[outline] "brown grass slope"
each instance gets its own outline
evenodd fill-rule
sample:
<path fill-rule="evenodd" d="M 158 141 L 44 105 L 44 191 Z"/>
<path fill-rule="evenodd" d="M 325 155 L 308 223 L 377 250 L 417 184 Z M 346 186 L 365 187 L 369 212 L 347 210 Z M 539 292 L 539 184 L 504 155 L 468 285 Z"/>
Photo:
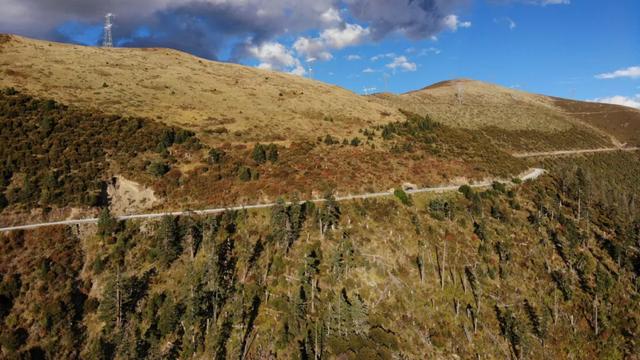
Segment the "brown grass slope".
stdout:
<path fill-rule="evenodd" d="M 557 106 L 561 108 L 568 114 L 576 118 L 602 130 L 616 137 L 620 142 L 625 143 L 629 146 L 640 145 L 640 110 L 628 107 L 617 105 L 597 103 L 583 102 L 558 98 L 552 98 Z"/>
<path fill-rule="evenodd" d="M 262 141 L 295 140 L 327 134 L 343 137 L 357 134 L 358 129 L 405 118 L 395 109 L 389 108 L 344 89 L 298 76 L 227 63 L 213 62 L 174 50 L 164 49 L 98 48 L 39 41 L 16 36 L 5 36 L 0 45 L 0 87 L 13 86 L 28 93 L 79 106 L 94 107 L 109 113 L 153 118 L 171 125 L 184 127 L 206 136 L 203 140 L 210 143 L 225 141 Z"/>
<path fill-rule="evenodd" d="M 546 139 L 539 145 L 555 147 L 564 143 L 569 147 L 618 145 L 622 143 L 637 144 L 640 138 L 640 111 L 624 107 L 606 104 L 596 104 L 538 95 L 472 80 L 459 79 L 441 82 L 419 90 L 399 95 L 387 94 L 377 94 L 372 96 L 385 105 L 402 108 L 419 114 L 428 114 L 435 120 L 449 125 L 478 130 L 489 129 L 495 138 L 499 138 L 495 130 L 499 129 L 503 133 L 507 133 L 513 142 L 519 137 L 534 132 L 552 135 L 558 140 Z M 581 137 L 582 141 L 576 143 L 575 136 Z M 517 144 L 511 144 L 515 148 L 522 148 Z"/>
<path fill-rule="evenodd" d="M 464 80 L 447 81 L 401 95 L 385 94 L 364 97 L 342 88 L 297 76 L 233 64 L 213 62 L 170 49 L 96 48 L 42 41 L 11 35 L 2 35 L 0 39 L 0 87 L 13 86 L 28 93 L 83 107 L 97 108 L 103 112 L 152 118 L 171 125 L 184 127 L 196 131 L 205 143 L 269 141 L 294 141 L 328 134 L 341 137 L 353 137 L 359 129 L 404 119 L 397 109 L 410 111 L 421 115 L 428 114 L 438 121 L 454 127 L 488 130 L 492 138 L 509 150 L 534 150 L 611 145 L 610 134 L 620 137 L 623 142 L 638 139 L 638 115 L 634 112 L 620 112 L 620 108 L 604 105 L 587 119 L 580 108 L 590 104 L 572 101 L 571 110 L 556 99 L 527 93 L 476 81 Z M 549 134 L 560 135 L 555 141 L 548 139 Z M 627 129 L 632 129 L 636 135 L 627 136 Z"/>

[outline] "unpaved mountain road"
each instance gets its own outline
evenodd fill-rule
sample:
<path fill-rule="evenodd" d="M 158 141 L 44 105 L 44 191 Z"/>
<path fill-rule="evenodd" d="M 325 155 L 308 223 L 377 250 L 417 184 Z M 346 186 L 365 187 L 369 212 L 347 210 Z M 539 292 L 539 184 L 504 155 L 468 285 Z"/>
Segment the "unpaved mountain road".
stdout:
<path fill-rule="evenodd" d="M 626 152 L 639 151 L 640 147 L 614 147 L 610 148 L 589 149 L 575 150 L 565 150 L 557 151 L 539 152 L 535 152 L 515 153 L 511 155 L 517 158 L 541 157 L 554 156 L 564 156 L 584 154 L 601 153 L 609 152 L 626 151 Z"/>
<path fill-rule="evenodd" d="M 267 203 L 265 204 L 244 205 L 224 208 L 216 208 L 200 210 L 190 210 L 171 212 L 126 215 L 117 217 L 118 220 L 149 219 L 160 218 L 164 216 L 186 216 L 195 214 L 199 215 L 214 214 L 232 210 L 257 209 L 274 207 L 277 203 Z M 0 232 L 6 232 L 16 230 L 26 230 L 49 226 L 64 225 L 76 225 L 97 223 L 98 218 L 86 218 L 84 219 L 76 219 L 11 226 L 0 228 Z M 410 190 L 405 191 L 409 194 L 424 193 L 439 193 L 453 191 L 457 191 L 461 185 L 447 185 L 445 186 L 430 187 Z M 336 201 L 347 201 L 351 200 L 393 196 L 393 191 L 385 192 L 369 193 L 336 197 Z M 539 168 L 533 168 L 518 177 L 522 181 L 535 180 L 546 172 Z M 474 183 L 468 185 L 473 188 L 482 188 L 491 186 L 494 181 L 501 181 L 506 182 L 511 180 L 499 179 L 493 179 Z M 315 199 L 311 202 L 320 203 L 326 201 L 325 199 Z"/>

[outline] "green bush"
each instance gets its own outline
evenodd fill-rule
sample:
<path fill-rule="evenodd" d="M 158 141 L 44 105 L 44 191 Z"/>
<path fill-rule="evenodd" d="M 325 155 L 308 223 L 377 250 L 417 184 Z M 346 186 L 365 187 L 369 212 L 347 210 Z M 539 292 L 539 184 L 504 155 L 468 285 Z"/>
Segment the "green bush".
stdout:
<path fill-rule="evenodd" d="M 246 182 L 251 181 L 252 179 L 252 173 L 250 168 L 245 166 L 241 166 L 238 170 L 238 177 L 241 181 Z"/>
<path fill-rule="evenodd" d="M 467 200 L 471 200 L 472 197 L 474 193 L 473 189 L 468 185 L 461 185 L 458 191 L 464 195 Z"/>
<path fill-rule="evenodd" d="M 167 173 L 170 169 L 170 167 L 166 164 L 162 162 L 154 162 L 149 165 L 148 169 L 149 173 L 157 177 L 161 177 Z"/>
<path fill-rule="evenodd" d="M 266 150 L 266 154 L 267 160 L 273 163 L 277 162 L 279 157 L 278 149 L 277 145 L 273 144 L 269 144 Z"/>
<path fill-rule="evenodd" d="M 506 192 L 506 188 L 504 184 L 500 182 L 494 181 L 492 184 L 492 189 L 497 192 L 501 193 L 505 193 Z"/>
<path fill-rule="evenodd" d="M 399 188 L 398 188 L 394 190 L 394 196 L 400 200 L 400 202 L 406 206 L 411 206 L 412 204 L 412 200 L 408 194 L 403 190 Z"/>
<path fill-rule="evenodd" d="M 324 141 L 325 144 L 330 146 L 335 144 L 339 144 L 340 142 L 338 139 L 334 138 L 330 135 L 326 135 L 323 141 Z"/>
<path fill-rule="evenodd" d="M 444 220 L 452 216 L 452 211 L 450 203 L 448 201 L 440 199 L 435 199 L 429 202 L 428 209 L 427 209 L 432 218 L 439 220 Z"/>
<path fill-rule="evenodd" d="M 252 158 L 256 163 L 260 164 L 264 164 L 267 160 L 266 150 L 264 145 L 257 143 L 254 147 L 254 148 L 252 152 Z"/>
<path fill-rule="evenodd" d="M 224 161 L 226 156 L 226 152 L 223 150 L 214 148 L 209 151 L 209 161 L 214 164 L 222 164 Z"/>
<path fill-rule="evenodd" d="M 360 145 L 361 144 L 361 140 L 357 137 L 356 137 L 351 140 L 350 145 L 356 147 Z"/>

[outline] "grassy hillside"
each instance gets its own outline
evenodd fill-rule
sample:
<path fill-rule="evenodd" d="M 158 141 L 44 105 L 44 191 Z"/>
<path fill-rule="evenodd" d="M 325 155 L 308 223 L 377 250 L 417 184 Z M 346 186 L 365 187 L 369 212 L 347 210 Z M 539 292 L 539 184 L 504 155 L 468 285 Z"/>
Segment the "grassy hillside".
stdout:
<path fill-rule="evenodd" d="M 607 105 L 600 106 L 597 114 L 581 108 L 592 106 L 581 102 L 572 102 L 577 109 L 568 109 L 552 98 L 522 92 L 476 81 L 458 80 L 439 83 L 421 90 L 399 95 L 387 94 L 360 96 L 344 89 L 302 77 L 233 64 L 213 62 L 173 50 L 163 49 L 98 48 L 39 41 L 17 36 L 1 35 L 0 43 L 0 87 L 14 87 L 28 94 L 110 114 L 140 117 L 196 132 L 204 143 L 214 146 L 224 143 L 278 142 L 282 144 L 316 138 L 318 134 L 350 139 L 357 136 L 360 129 L 403 120 L 400 110 L 431 116 L 434 120 L 452 127 L 485 131 L 503 150 L 515 151 L 608 146 L 617 141 L 610 136 L 620 136 L 622 142 L 637 141 L 638 112 L 628 109 L 620 114 L 620 108 Z M 583 116 L 583 112 L 590 112 L 588 119 Z"/>
<path fill-rule="evenodd" d="M 627 107 L 607 104 L 581 102 L 557 98 L 553 101 L 568 114 L 608 133 L 616 137 L 620 142 L 625 143 L 630 146 L 636 146 L 640 145 L 640 110 Z"/>
<path fill-rule="evenodd" d="M 10 88 L 0 91 L 0 138 L 5 146 L 0 149 L 0 219 L 3 225 L 39 220 L 56 220 L 70 216 L 69 208 L 77 208 L 76 215 L 95 213 L 97 207 L 109 206 L 129 212 L 127 203 L 112 204 L 120 197 L 108 196 L 115 177 L 135 181 L 158 196 L 159 201 L 154 203 L 157 209 L 178 209 L 228 206 L 274 200 L 280 195 L 298 193 L 304 199 L 318 198 L 328 191 L 344 194 L 385 191 L 407 182 L 423 187 L 498 176 L 509 179 L 526 169 L 526 163 L 509 155 L 495 146 L 482 134 L 438 124 L 428 118 L 408 113 L 403 114 L 404 120 L 360 129 L 355 137 L 343 138 L 326 134 L 305 141 L 293 142 L 286 146 L 273 143 L 223 144 L 213 147 L 202 143 L 199 135 L 183 128 L 169 126 L 149 119 L 110 115 L 31 96 Z"/>
<path fill-rule="evenodd" d="M 164 218 L 160 221 L 113 223 L 105 213 L 99 227 L 87 226 L 77 230 L 57 228 L 0 235 L 1 352 L 7 358 L 62 354 L 94 359 L 161 358 L 365 358 L 369 359 L 416 358 L 584 358 L 635 359 L 639 351 L 640 221 L 637 176 L 640 172 L 637 154 L 609 154 L 576 160 L 548 162 L 551 173 L 538 181 L 506 188 L 498 183 L 489 191 L 415 197 L 404 203 L 394 199 L 277 207 L 269 211 L 232 212 L 215 217 Z M 624 175 L 617 170 L 618 165 L 630 170 Z"/>
<path fill-rule="evenodd" d="M 360 128 L 402 119 L 396 108 L 388 108 L 341 88 L 297 76 L 233 64 L 208 61 L 178 51 L 166 49 L 105 49 L 48 42 L 7 35 L 0 37 L 0 87 L 15 87 L 32 95 L 54 99 L 61 102 L 114 114 L 149 118 L 173 126 L 178 126 L 197 132 L 206 143 L 269 141 L 292 141 L 306 139 L 315 134 L 328 134 L 341 137 L 354 137 Z"/>
<path fill-rule="evenodd" d="M 439 83 L 420 90 L 399 95 L 387 94 L 378 94 L 372 96 L 385 105 L 397 107 L 420 114 L 427 114 L 437 121 L 452 126 L 473 129 L 484 132 L 496 142 L 500 147 L 517 151 L 531 151 L 535 149 L 568 149 L 593 148 L 623 143 L 636 144 L 640 135 L 640 111 L 635 109 L 606 104 L 595 104 L 577 101 L 572 101 L 527 93 L 490 84 L 469 80 L 454 80 Z"/>

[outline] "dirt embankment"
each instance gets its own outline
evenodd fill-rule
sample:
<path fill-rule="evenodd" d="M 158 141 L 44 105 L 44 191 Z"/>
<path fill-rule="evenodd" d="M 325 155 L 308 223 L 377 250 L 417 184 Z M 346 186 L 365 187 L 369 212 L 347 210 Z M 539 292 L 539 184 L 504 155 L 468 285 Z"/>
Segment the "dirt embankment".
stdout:
<path fill-rule="evenodd" d="M 153 190 L 146 188 L 135 182 L 127 179 L 121 176 L 115 176 L 112 180 L 108 187 L 107 191 L 110 199 L 110 211 L 116 215 L 122 215 L 140 212 L 142 210 L 147 210 L 160 203 Z"/>

